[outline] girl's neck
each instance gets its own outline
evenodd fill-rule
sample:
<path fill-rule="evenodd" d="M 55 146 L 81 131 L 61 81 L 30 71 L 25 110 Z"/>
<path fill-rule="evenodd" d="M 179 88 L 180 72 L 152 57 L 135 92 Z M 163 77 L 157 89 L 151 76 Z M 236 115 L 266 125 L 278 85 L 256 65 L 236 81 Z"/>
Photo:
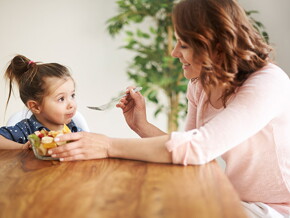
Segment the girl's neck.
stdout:
<path fill-rule="evenodd" d="M 37 121 L 41 123 L 42 125 L 50 130 L 57 131 L 62 129 L 63 128 L 63 124 L 60 124 L 52 123 L 48 121 L 44 118 L 38 115 L 39 114 L 34 114 L 35 118 L 36 116 Z"/>

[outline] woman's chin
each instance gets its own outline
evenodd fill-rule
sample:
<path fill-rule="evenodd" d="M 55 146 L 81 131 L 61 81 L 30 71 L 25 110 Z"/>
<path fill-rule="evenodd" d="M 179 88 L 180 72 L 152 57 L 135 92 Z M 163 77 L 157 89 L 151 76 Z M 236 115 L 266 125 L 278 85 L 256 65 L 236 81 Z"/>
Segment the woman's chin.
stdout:
<path fill-rule="evenodd" d="M 185 78 L 189 80 L 197 78 L 199 76 L 197 74 L 184 70 L 183 73 Z"/>
<path fill-rule="evenodd" d="M 193 78 L 193 76 L 188 73 L 184 71 L 184 73 L 183 73 L 185 78 L 189 80 Z"/>

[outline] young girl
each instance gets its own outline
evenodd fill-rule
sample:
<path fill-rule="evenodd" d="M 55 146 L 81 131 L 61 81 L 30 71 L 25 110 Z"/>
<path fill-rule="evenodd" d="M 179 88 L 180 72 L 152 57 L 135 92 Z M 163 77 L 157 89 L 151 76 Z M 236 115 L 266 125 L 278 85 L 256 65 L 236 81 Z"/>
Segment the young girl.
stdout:
<path fill-rule="evenodd" d="M 172 53 L 183 65 L 183 74 L 189 80 L 187 93 L 188 107 L 186 130 L 169 134 L 165 133 L 147 121 L 144 99 L 140 93 L 135 93 L 130 89 L 130 95 L 121 100 L 118 106 L 122 108 L 124 115 L 129 126 L 143 138 L 139 139 L 117 139 L 98 134 L 88 133 L 76 133 L 60 136 L 59 141 L 73 141 L 61 147 L 54 148 L 50 151 L 53 157 L 59 157 L 64 161 L 111 157 L 115 157 L 165 163 L 201 165 L 207 163 L 220 156 L 226 161 L 226 174 L 239 195 L 248 217 L 290 217 L 290 80 L 286 73 L 270 61 L 269 57 L 271 49 L 254 29 L 244 11 L 238 4 L 236 0 L 181 0 L 176 6 L 173 12 L 173 21 L 175 28 L 177 43 Z"/>
<path fill-rule="evenodd" d="M 57 63 L 36 63 L 21 55 L 18 55 L 13 58 L 4 75 L 9 81 L 9 93 L 7 105 L 9 102 L 14 83 L 18 85 L 21 100 L 33 114 L 29 119 L 25 119 L 19 122 L 14 126 L 4 127 L 0 128 L 0 149 L 15 149 L 28 148 L 29 144 L 27 136 L 35 132 L 44 128 L 48 130 L 59 130 L 63 128 L 63 124 L 66 124 L 70 128 L 72 132 L 77 132 L 82 130 L 76 126 L 72 119 L 76 112 L 77 107 L 75 99 L 75 83 L 67 68 Z"/>

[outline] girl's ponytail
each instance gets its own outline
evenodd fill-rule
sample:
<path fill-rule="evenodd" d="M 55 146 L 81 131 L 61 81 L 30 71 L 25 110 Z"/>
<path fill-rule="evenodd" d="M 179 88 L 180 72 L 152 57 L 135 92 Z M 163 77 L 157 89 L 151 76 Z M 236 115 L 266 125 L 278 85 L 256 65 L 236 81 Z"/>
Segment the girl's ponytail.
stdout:
<path fill-rule="evenodd" d="M 17 83 L 17 85 L 20 90 L 23 84 L 27 84 L 28 81 L 32 81 L 37 71 L 37 67 L 36 63 L 30 60 L 24 56 L 22 55 L 16 55 L 11 61 L 4 75 L 4 76 L 9 82 L 9 89 L 8 98 L 6 104 L 6 110 L 11 96 L 11 94 L 13 91 L 13 84 Z"/>

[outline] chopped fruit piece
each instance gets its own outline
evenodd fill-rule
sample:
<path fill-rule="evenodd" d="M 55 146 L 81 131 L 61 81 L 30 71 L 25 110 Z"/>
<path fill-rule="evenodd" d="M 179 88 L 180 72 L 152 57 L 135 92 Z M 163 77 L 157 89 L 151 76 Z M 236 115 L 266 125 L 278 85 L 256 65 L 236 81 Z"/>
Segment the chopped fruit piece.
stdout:
<path fill-rule="evenodd" d="M 41 145 L 40 148 L 39 146 L 37 150 L 40 155 L 45 156 L 47 155 L 47 149 L 45 148 Z"/>
<path fill-rule="evenodd" d="M 71 131 L 67 125 L 65 123 L 62 131 L 64 134 L 69 133 L 71 133 Z"/>
<path fill-rule="evenodd" d="M 28 136 L 29 141 L 30 139 L 31 145 L 32 143 L 35 147 L 39 147 L 40 145 L 40 139 L 37 135 L 33 134 L 32 134 Z"/>
<path fill-rule="evenodd" d="M 49 143 L 53 142 L 53 137 L 47 136 L 46 136 L 42 138 L 41 142 L 47 144 L 45 143 Z"/>
<path fill-rule="evenodd" d="M 48 136 L 52 136 L 53 138 L 56 137 L 57 134 L 58 136 L 59 132 L 57 131 L 50 131 L 48 134 Z"/>
<path fill-rule="evenodd" d="M 35 134 L 36 135 L 40 138 L 44 137 L 44 134 L 39 131 L 36 131 Z"/>
<path fill-rule="evenodd" d="M 54 138 L 49 136 L 46 136 L 42 138 L 41 142 L 44 148 L 52 148 L 57 147 L 57 145 L 54 141 Z"/>

